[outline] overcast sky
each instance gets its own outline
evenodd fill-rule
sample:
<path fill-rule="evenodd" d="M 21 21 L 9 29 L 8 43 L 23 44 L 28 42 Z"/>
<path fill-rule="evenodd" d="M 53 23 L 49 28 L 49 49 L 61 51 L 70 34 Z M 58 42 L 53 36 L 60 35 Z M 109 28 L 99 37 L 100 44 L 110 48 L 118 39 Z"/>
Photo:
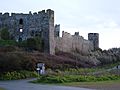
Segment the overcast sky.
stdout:
<path fill-rule="evenodd" d="M 66 31 L 72 34 L 74 34 L 75 31 L 79 31 L 80 35 L 87 39 L 88 32 L 89 33 L 99 33 L 100 39 L 100 48 L 105 49 L 107 49 L 115 47 L 120 47 L 120 0 L 0 0 L 0 12 L 4 13 L 5 12 L 10 12 L 23 13 L 29 13 L 29 11 L 36 12 L 40 11 L 44 9 L 53 9 L 55 12 L 55 23 L 61 25 L 61 31 Z"/>

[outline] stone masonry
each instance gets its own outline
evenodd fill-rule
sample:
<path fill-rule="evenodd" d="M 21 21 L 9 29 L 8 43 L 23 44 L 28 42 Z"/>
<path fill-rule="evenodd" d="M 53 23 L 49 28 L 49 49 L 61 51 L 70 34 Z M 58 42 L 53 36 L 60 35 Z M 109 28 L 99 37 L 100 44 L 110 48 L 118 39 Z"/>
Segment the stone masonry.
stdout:
<path fill-rule="evenodd" d="M 75 35 L 70 35 L 72 34 L 63 31 L 62 33 L 62 37 L 59 37 L 55 38 L 56 40 L 55 39 L 56 43 L 56 51 L 71 52 L 77 51 L 78 52 L 82 54 L 88 54 L 92 49 L 93 51 L 93 46 L 92 42 L 89 42 L 91 41 L 84 39 L 81 35 L 80 37 L 79 32 L 75 32 Z"/>
<path fill-rule="evenodd" d="M 88 40 L 92 42 L 93 44 L 94 50 L 99 48 L 99 34 L 97 33 L 89 33 L 88 36 Z"/>
<path fill-rule="evenodd" d="M 60 35 L 59 36 L 60 32 L 60 24 L 57 25 L 56 23 L 55 28 L 55 32 L 54 30 L 55 37 L 59 37 Z"/>
<path fill-rule="evenodd" d="M 47 53 L 55 55 L 55 50 L 66 52 L 70 52 L 77 51 L 81 53 L 89 53 L 89 51 L 93 50 L 93 45 L 95 49 L 99 47 L 99 34 L 94 34 L 92 33 L 88 35 L 89 40 L 84 39 L 83 37 L 79 35 L 79 32 L 75 32 L 75 35 L 72 35 L 68 33 L 63 31 L 62 36 L 62 37 L 59 36 L 60 30 L 60 26 L 59 24 L 54 26 L 54 11 L 50 9 L 47 10 L 46 11 L 44 10 L 40 11 L 37 13 L 38 12 L 33 13 L 29 12 L 29 14 L 17 13 L 11 13 L 11 15 L 8 14 L 10 13 L 3 13 L 5 14 L 0 13 L 0 29 L 4 28 L 8 28 L 8 29 L 10 33 L 11 37 L 17 41 L 21 41 L 25 40 L 29 38 L 34 38 L 32 37 L 38 36 L 42 38 L 44 43 L 44 52 Z"/>
<path fill-rule="evenodd" d="M 45 10 L 39 11 L 37 14 L 36 12 L 32 14 L 30 11 L 29 14 L 17 13 L 11 13 L 11 15 L 8 14 L 10 13 L 3 13 L 5 14 L 0 13 L 0 29 L 6 27 L 7 27 L 10 33 L 11 37 L 15 39 L 17 41 L 22 41 L 28 39 L 26 38 L 31 38 L 36 36 L 40 36 L 44 41 L 44 52 L 47 53 L 53 54 L 55 53 L 54 34 L 54 11 L 50 9 L 46 10 L 45 12 Z"/>

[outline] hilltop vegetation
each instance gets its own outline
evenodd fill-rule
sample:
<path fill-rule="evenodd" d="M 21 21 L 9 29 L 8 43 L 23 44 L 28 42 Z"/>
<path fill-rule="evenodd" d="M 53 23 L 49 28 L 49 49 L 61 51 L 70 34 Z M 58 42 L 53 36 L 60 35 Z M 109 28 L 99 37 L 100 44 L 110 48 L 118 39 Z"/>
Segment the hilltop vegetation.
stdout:
<path fill-rule="evenodd" d="M 36 70 L 36 63 L 41 62 L 41 63 L 45 63 L 46 67 L 46 68 L 50 68 L 54 70 L 56 69 L 60 69 L 62 70 L 70 68 L 79 68 L 83 67 L 84 68 L 95 67 L 104 65 L 114 63 L 112 64 L 119 62 L 120 60 L 120 55 L 119 57 L 120 51 L 119 53 L 120 49 L 117 50 L 119 51 L 114 51 L 113 49 L 106 51 L 100 51 L 100 50 L 93 52 L 92 51 L 90 55 L 81 55 L 78 53 L 67 53 L 59 52 L 55 54 L 57 55 L 51 55 L 39 52 L 40 51 L 31 51 L 33 52 L 26 51 L 20 48 L 12 46 L 8 46 L 4 47 L 0 47 L 0 71 L 1 73 L 4 72 L 18 70 L 29 70 L 33 71 Z"/>

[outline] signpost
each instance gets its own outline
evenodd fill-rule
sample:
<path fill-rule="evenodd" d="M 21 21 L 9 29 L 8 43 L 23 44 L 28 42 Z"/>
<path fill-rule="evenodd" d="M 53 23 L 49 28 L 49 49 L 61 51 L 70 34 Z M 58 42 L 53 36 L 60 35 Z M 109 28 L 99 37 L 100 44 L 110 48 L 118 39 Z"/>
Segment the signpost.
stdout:
<path fill-rule="evenodd" d="M 38 63 L 37 65 L 37 69 L 35 69 L 39 72 L 37 73 L 42 75 L 45 74 L 45 64 L 43 63 Z"/>

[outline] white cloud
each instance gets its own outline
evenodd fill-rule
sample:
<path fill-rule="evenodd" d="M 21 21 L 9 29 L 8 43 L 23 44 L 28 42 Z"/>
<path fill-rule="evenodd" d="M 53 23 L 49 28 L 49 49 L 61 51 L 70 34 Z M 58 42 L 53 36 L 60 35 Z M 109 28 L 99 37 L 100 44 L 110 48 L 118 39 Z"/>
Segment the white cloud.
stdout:
<path fill-rule="evenodd" d="M 88 20 L 97 22 L 101 21 L 99 17 L 93 16 L 86 16 L 85 19 Z"/>
<path fill-rule="evenodd" d="M 118 27 L 118 24 L 116 22 L 112 21 L 113 22 L 103 22 L 99 24 L 96 24 L 96 27 L 99 28 L 114 28 Z"/>

